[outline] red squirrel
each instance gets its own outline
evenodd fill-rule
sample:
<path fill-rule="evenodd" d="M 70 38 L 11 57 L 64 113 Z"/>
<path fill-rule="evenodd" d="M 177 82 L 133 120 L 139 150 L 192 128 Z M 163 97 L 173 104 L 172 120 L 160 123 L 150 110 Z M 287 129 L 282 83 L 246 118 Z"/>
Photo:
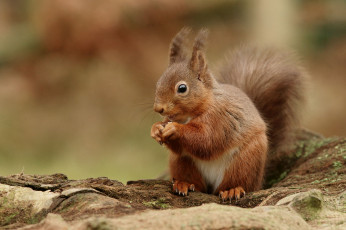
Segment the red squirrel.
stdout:
<path fill-rule="evenodd" d="M 151 136 L 170 150 L 170 158 L 169 162 L 170 174 L 173 180 L 173 192 L 183 196 L 194 190 L 217 194 L 224 200 L 240 199 L 247 192 L 259 190 L 262 184 L 268 153 L 280 150 L 288 138 L 290 131 L 297 120 L 297 106 L 304 98 L 303 91 L 304 75 L 300 67 L 292 61 L 291 56 L 272 49 L 261 49 L 248 46 L 243 46 L 233 51 L 221 67 L 218 80 L 208 67 L 205 55 L 205 43 L 209 32 L 205 29 L 199 30 L 194 42 L 191 57 L 185 53 L 185 42 L 190 29 L 184 27 L 172 40 L 170 47 L 169 64 L 167 69 L 157 82 L 155 95 L 154 110 L 163 116 L 163 121 L 155 123 L 151 129 Z"/>

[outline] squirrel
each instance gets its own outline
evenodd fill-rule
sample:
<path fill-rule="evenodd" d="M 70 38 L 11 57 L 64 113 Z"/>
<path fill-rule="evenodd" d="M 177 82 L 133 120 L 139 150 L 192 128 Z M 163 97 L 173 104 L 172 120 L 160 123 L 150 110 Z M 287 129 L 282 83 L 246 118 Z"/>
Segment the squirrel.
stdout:
<path fill-rule="evenodd" d="M 245 193 L 261 189 L 269 153 L 281 151 L 289 138 L 289 134 L 296 125 L 298 120 L 297 108 L 304 100 L 304 75 L 301 67 L 295 63 L 290 54 L 271 49 L 262 49 L 251 46 L 242 46 L 231 53 L 219 70 L 219 78 L 214 77 L 208 66 L 205 55 L 205 45 L 208 34 L 208 29 L 201 29 L 195 38 L 191 56 L 187 56 L 185 52 L 186 37 L 190 33 L 190 28 L 184 28 L 171 40 L 168 67 L 159 79 L 156 86 L 154 111 L 163 116 L 163 121 L 157 122 L 151 127 L 151 136 L 161 144 L 165 145 L 170 151 L 169 165 L 171 177 L 173 181 L 173 192 L 183 196 L 188 195 L 188 191 L 197 191 L 219 195 L 223 201 L 243 198 Z"/>

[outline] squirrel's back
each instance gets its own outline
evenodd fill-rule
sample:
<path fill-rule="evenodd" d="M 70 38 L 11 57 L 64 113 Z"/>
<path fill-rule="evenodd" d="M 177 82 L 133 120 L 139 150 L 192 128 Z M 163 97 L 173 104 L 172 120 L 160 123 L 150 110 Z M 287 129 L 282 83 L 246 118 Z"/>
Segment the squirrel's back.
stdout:
<path fill-rule="evenodd" d="M 262 49 L 249 46 L 243 46 L 230 53 L 220 71 L 220 82 L 233 85 L 244 91 L 253 102 L 267 125 L 268 138 L 270 143 L 270 151 L 282 151 L 287 145 L 292 133 L 292 129 L 298 125 L 299 110 L 299 106 L 304 100 L 304 89 L 305 77 L 303 71 L 295 62 L 291 54 L 283 52 L 279 52 L 274 49 Z"/>

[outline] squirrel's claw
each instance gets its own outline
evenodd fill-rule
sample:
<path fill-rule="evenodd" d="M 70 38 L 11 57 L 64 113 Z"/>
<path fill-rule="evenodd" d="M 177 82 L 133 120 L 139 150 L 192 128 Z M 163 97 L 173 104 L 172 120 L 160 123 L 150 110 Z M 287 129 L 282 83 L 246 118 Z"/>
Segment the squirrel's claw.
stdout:
<path fill-rule="evenodd" d="M 191 184 L 189 188 L 189 190 L 194 192 L 195 190 L 195 185 L 193 184 Z"/>
<path fill-rule="evenodd" d="M 195 186 L 194 184 L 190 184 L 185 182 L 177 181 L 179 180 L 174 180 L 173 183 L 173 192 L 179 195 L 186 196 L 188 195 L 188 191 L 195 191 Z"/>
<path fill-rule="evenodd" d="M 237 203 L 239 199 L 245 196 L 245 190 L 240 186 L 237 187 L 229 190 L 221 191 L 219 193 L 220 200 L 221 198 L 222 202 L 224 202 L 228 200 L 230 201 L 231 204 L 232 199 L 236 199 L 235 200 Z"/>
<path fill-rule="evenodd" d="M 222 202 L 224 202 L 228 200 L 229 192 L 230 191 L 225 190 L 227 191 L 221 191 L 219 194 L 220 199 L 221 197 Z"/>

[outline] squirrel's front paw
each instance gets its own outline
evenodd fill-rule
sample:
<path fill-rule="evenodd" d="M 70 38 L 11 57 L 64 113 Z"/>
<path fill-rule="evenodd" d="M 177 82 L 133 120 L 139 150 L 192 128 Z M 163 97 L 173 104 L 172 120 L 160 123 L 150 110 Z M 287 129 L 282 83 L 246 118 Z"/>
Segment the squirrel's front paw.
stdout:
<path fill-rule="evenodd" d="M 173 192 L 179 195 L 186 196 L 184 195 L 188 195 L 188 191 L 195 191 L 195 185 L 189 183 L 176 180 L 173 179 Z"/>
<path fill-rule="evenodd" d="M 162 132 L 165 126 L 165 123 L 161 122 L 157 122 L 153 124 L 151 130 L 151 137 L 161 144 L 163 143 L 162 136 Z"/>
<path fill-rule="evenodd" d="M 175 122 L 168 122 L 164 127 L 163 131 L 162 129 L 162 134 L 161 136 L 164 143 L 170 140 L 174 140 L 174 139 L 178 138 L 179 134 L 178 132 L 178 128 L 179 124 Z"/>
<path fill-rule="evenodd" d="M 244 196 L 245 196 L 245 190 L 240 186 L 238 186 L 238 187 L 230 189 L 231 190 L 220 191 L 219 196 L 222 200 L 224 202 L 228 200 L 229 199 L 231 204 L 232 199 L 235 199 L 237 203 L 237 200 Z"/>

